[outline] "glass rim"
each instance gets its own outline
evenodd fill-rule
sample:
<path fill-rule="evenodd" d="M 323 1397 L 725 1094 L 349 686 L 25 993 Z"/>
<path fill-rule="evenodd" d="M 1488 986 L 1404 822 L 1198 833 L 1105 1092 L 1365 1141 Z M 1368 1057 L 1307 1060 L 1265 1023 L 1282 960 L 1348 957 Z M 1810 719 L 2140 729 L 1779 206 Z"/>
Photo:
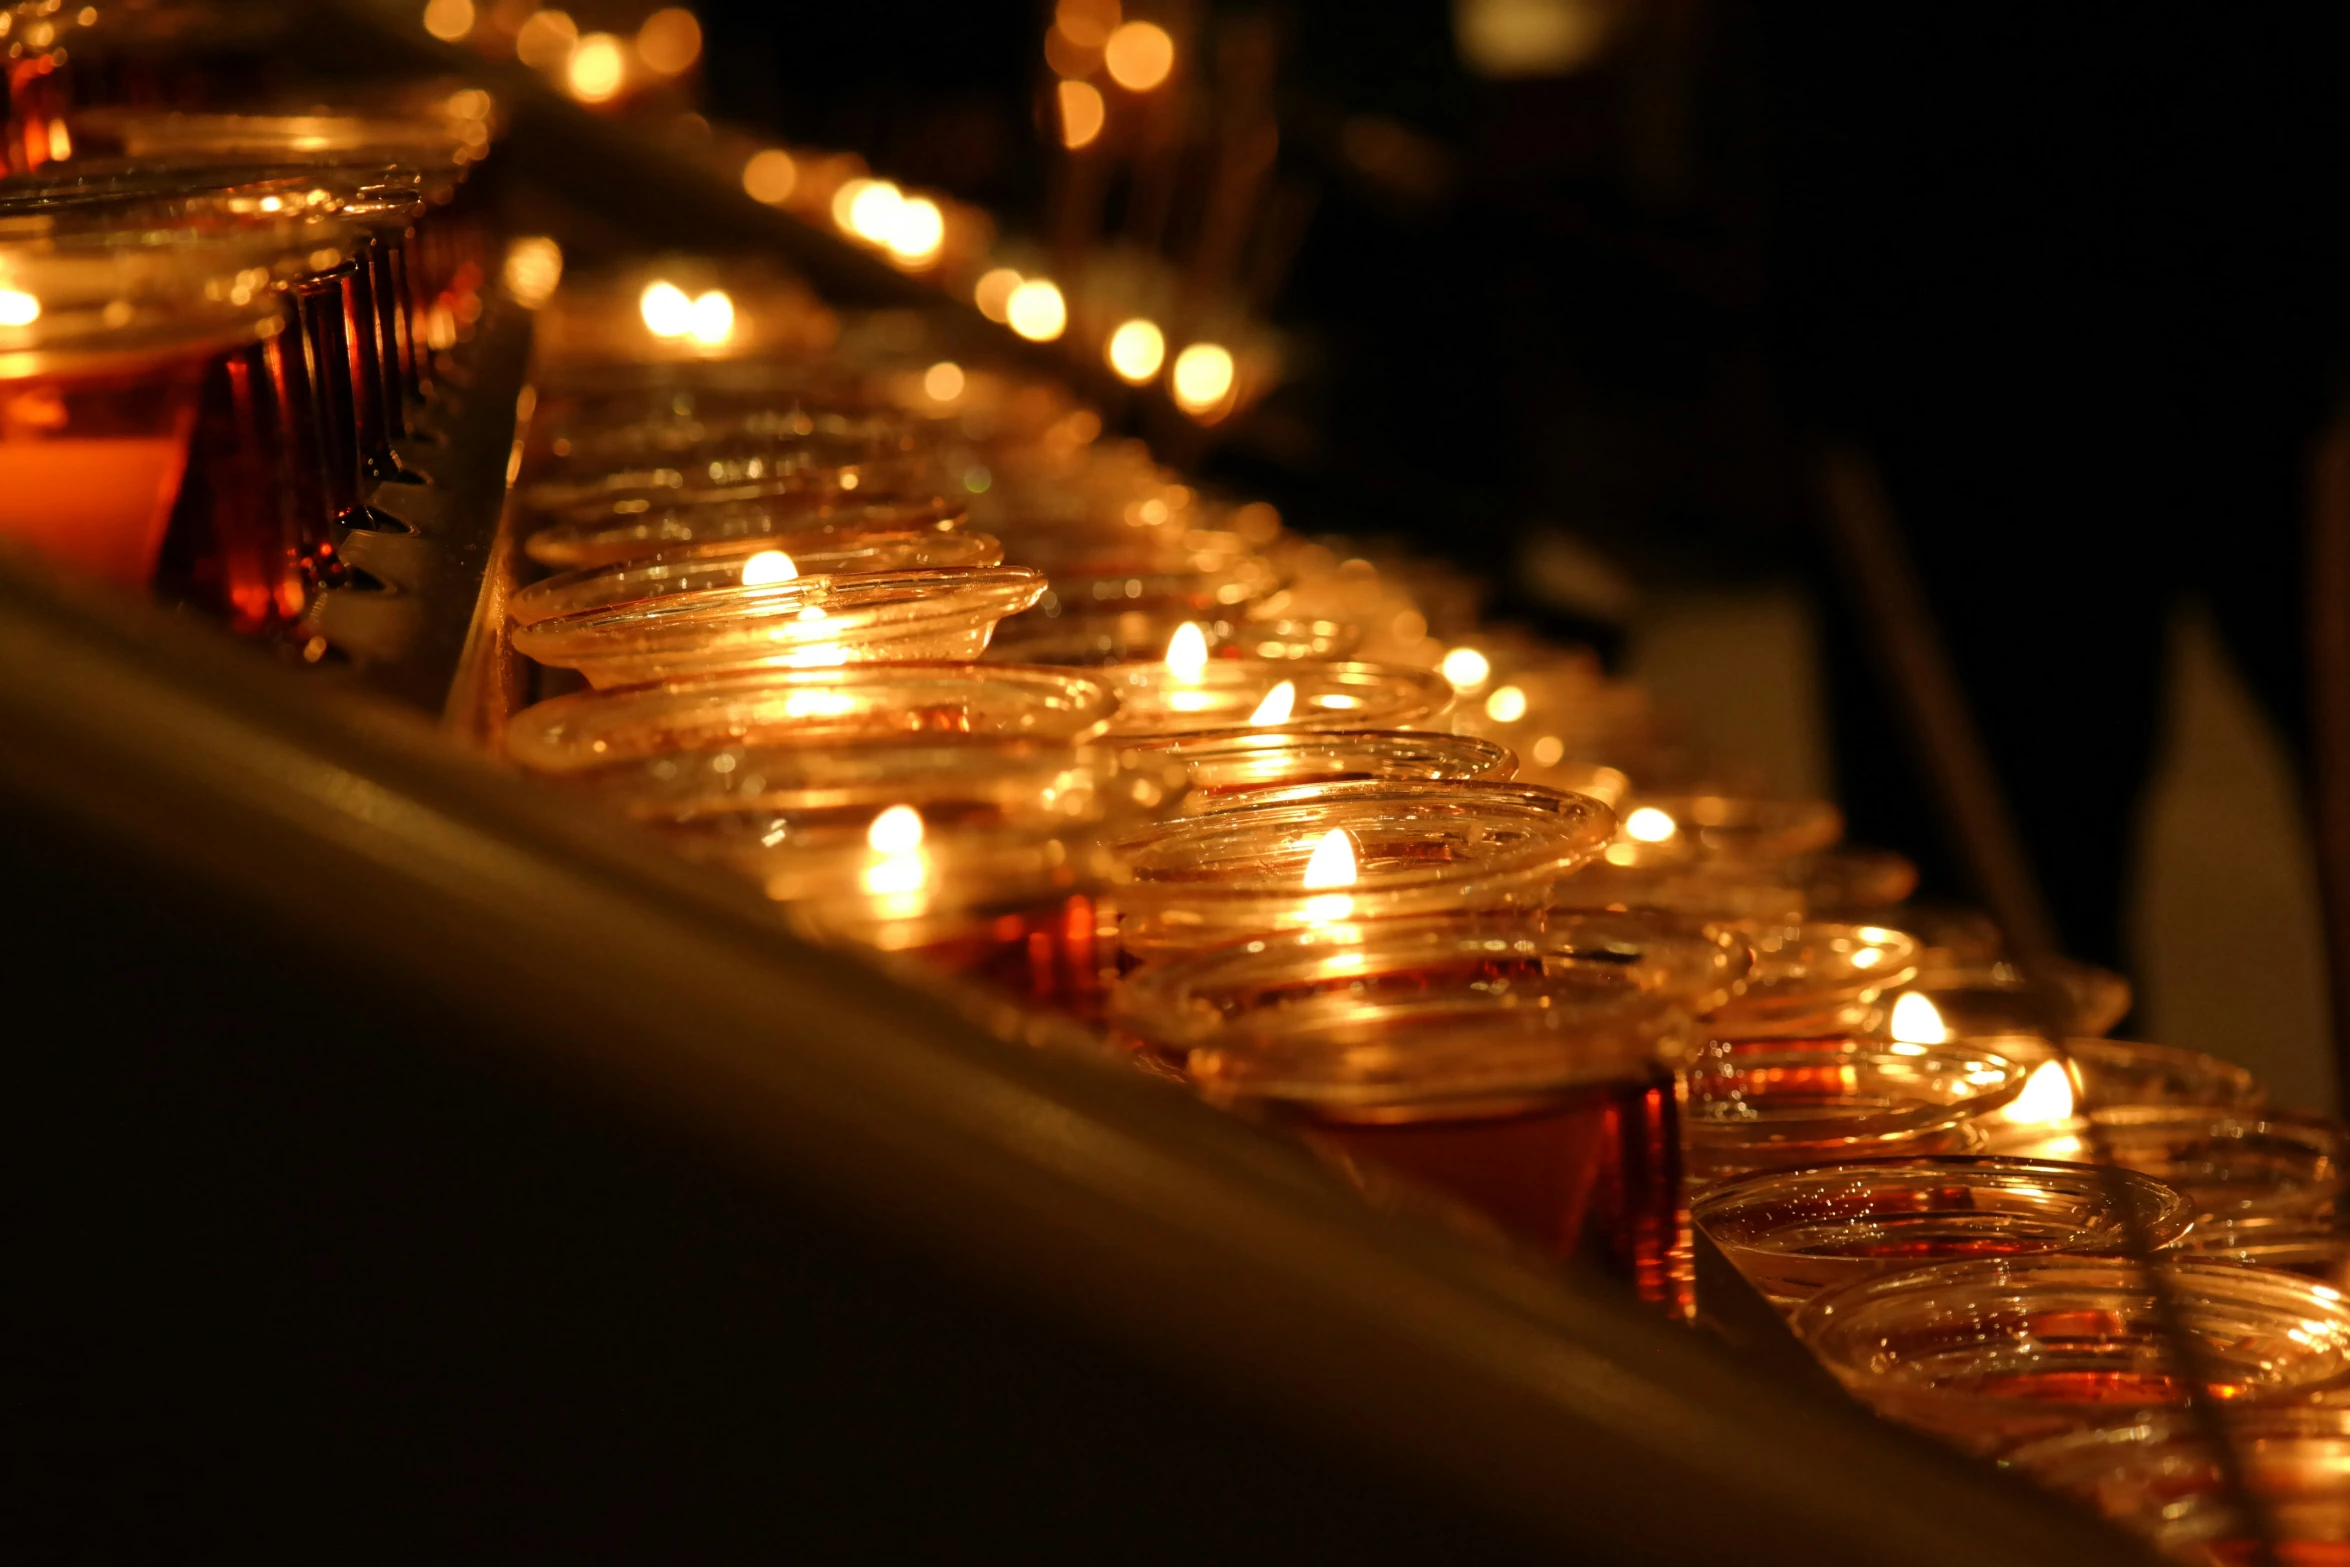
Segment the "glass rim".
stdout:
<path fill-rule="evenodd" d="M 849 538 L 861 532 L 961 531 L 968 525 L 969 509 L 954 499 L 887 496 L 861 498 L 853 493 L 843 496 L 786 495 L 731 508 L 721 506 L 653 507 L 603 514 L 591 522 L 559 521 L 538 529 L 523 539 L 523 551 L 538 564 L 564 570 L 583 570 L 648 558 L 667 548 L 733 538 L 760 538 L 789 551 L 785 539 Z M 887 522 L 867 528 L 828 514 L 879 514 L 894 512 Z"/>
<path fill-rule="evenodd" d="M 1846 1159 L 1828 1163 L 1766 1168 L 1725 1177 L 1691 1200 L 1692 1221 L 1714 1234 L 1713 1222 L 1727 1221 L 1741 1208 L 1770 1201 L 1787 1202 L 1806 1194 L 1806 1189 L 1866 1180 L 1885 1185 L 1916 1185 L 1932 1191 L 2023 1182 L 2069 1187 L 2110 1206 L 2116 1192 L 2122 1193 L 2159 1249 L 2187 1235 L 2195 1217 L 2192 1204 L 2176 1190 L 2137 1172 L 2018 1157 L 1991 1155 L 1920 1154 L 1876 1159 Z M 1788 1248 L 1771 1244 L 1768 1235 L 1727 1240 L 1716 1234 L 1717 1244 L 1793 1256 Z M 1895 1204 L 1888 1212 L 1911 1214 L 1936 1211 Z M 1863 1219 L 1876 1210 L 1860 1207 L 1856 1197 L 1850 1217 Z M 2079 1251 L 2080 1247 L 2050 1246 L 2048 1253 Z"/>
<path fill-rule="evenodd" d="M 772 553 L 784 556 L 800 577 L 846 577 L 892 571 L 993 567 L 1003 564 L 1001 542 L 981 532 L 875 532 L 844 535 L 786 551 L 771 538 L 720 539 L 669 549 L 639 559 L 557 573 L 517 589 L 506 601 L 509 619 L 528 626 L 564 616 L 662 601 L 681 607 L 692 595 L 730 595 L 745 589 L 740 572 L 750 560 Z"/>

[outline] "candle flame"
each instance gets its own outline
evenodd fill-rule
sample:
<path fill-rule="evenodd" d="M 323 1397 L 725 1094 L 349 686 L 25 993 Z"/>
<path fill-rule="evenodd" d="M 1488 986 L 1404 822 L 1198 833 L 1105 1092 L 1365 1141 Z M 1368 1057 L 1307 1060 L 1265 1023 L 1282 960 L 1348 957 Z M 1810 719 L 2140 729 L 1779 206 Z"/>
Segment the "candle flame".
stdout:
<path fill-rule="evenodd" d="M 1491 675 L 1490 661 L 1479 651 L 1470 647 L 1456 647 L 1446 653 L 1440 663 L 1440 671 L 1449 683 L 1459 690 L 1472 690 L 1482 686 Z"/>
<path fill-rule="evenodd" d="M 745 560 L 741 574 L 742 584 L 747 587 L 761 586 L 795 580 L 799 574 L 790 556 L 783 551 L 771 549 L 758 552 Z"/>
<path fill-rule="evenodd" d="M 1293 714 L 1297 692 L 1293 681 L 1284 679 L 1272 688 L 1252 713 L 1248 721 L 1253 726 L 1277 725 L 1286 722 Z"/>
<path fill-rule="evenodd" d="M 2071 1079 L 2061 1059 L 2050 1059 L 2031 1071 L 2019 1096 L 2003 1111 L 2006 1121 L 2018 1125 L 2055 1125 L 2069 1120 L 2075 1112 L 2075 1095 Z"/>
<path fill-rule="evenodd" d="M 1354 886 L 1358 876 L 1358 861 L 1355 844 L 1349 832 L 1343 828 L 1333 828 L 1318 844 L 1305 869 L 1303 884 L 1308 889 L 1344 888 Z"/>
<path fill-rule="evenodd" d="M 712 289 L 691 300 L 687 331 L 696 342 L 705 346 L 718 346 L 728 341 L 733 334 L 736 322 L 735 308 L 729 295 L 722 290 Z"/>
<path fill-rule="evenodd" d="M 925 826 L 919 812 L 907 804 L 888 807 L 873 819 L 868 832 L 868 845 L 876 851 L 887 854 L 899 854 L 909 852 L 919 847 L 924 840 Z"/>
<path fill-rule="evenodd" d="M 1890 1032 L 1895 1041 L 1928 1045 L 1947 1043 L 1951 1034 L 1937 1007 L 1925 994 L 1913 992 L 1901 996 L 1894 1003 L 1890 1018 Z"/>
<path fill-rule="evenodd" d="M 1677 824 L 1671 815 L 1655 807 L 1640 807 L 1629 813 L 1624 822 L 1624 831 L 1628 837 L 1641 842 L 1656 843 L 1670 839 L 1677 832 Z"/>
<path fill-rule="evenodd" d="M 640 314 L 648 330 L 658 337 L 667 339 L 685 336 L 694 329 L 694 301 L 675 284 L 666 280 L 658 280 L 647 286 L 640 297 Z"/>
<path fill-rule="evenodd" d="M 1196 683 L 1203 675 L 1208 655 L 1204 632 L 1197 623 L 1187 621 L 1177 628 L 1170 639 L 1165 656 L 1165 664 L 1171 676 L 1184 683 Z"/>

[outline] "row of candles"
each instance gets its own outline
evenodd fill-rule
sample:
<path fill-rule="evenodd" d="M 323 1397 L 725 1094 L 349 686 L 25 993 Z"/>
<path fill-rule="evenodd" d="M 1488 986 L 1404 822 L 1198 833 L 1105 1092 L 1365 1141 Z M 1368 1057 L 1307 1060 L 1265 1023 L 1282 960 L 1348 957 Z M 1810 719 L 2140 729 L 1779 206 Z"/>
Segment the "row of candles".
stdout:
<path fill-rule="evenodd" d="M 1832 806 L 1770 798 L 1586 656 L 1477 619 L 1474 592 L 1442 568 L 1294 535 L 1268 507 L 1207 497 L 1049 383 L 946 357 L 900 315 L 842 319 L 791 281 L 736 264 L 680 261 L 558 286 L 560 251 L 531 239 L 509 246 L 498 287 L 538 312 L 538 362 L 518 442 L 511 519 L 540 578 L 510 596 L 512 645 L 545 668 L 544 698 L 505 724 L 508 759 L 763 887 L 803 934 L 1087 1028 L 1124 1063 L 1300 1141 L 1374 1202 L 1617 1278 L 1663 1313 L 1701 1319 L 1696 1232 L 1748 1278 L 1859 1398 L 2085 1497 L 2193 1560 L 2234 1560 L 2247 1530 L 2181 1401 L 2193 1379 L 2221 1398 L 2281 1537 L 2340 1547 L 2350 1322 L 2337 1221 L 2343 1129 L 2269 1108 L 2251 1075 L 2206 1056 L 2102 1038 L 2130 1005 L 2118 977 L 2054 964 L 2020 974 L 1980 919 L 1906 904 L 1915 875 L 1897 856 L 1846 847 Z M 73 153 L 0 190 L 0 531 L 88 574 L 190 594 L 235 630 L 300 638 L 307 599 L 432 434 L 434 381 L 490 270 L 466 176 L 492 140 L 486 96 L 384 87 L 355 115 L 85 113 L 56 139 Z"/>
<path fill-rule="evenodd" d="M 660 330 L 664 301 L 707 289 L 718 271 L 679 263 L 562 290 L 548 308 L 514 511 L 527 557 L 552 572 L 511 597 L 514 646 L 573 685 L 512 717 L 507 755 L 764 887 L 801 931 L 1088 1025 L 1134 1066 L 1302 1141 L 1373 1200 L 1618 1277 L 1663 1312 L 1695 1318 L 1694 1225 L 1857 1394 L 1884 1412 L 2077 1490 L 2201 1560 L 2244 1536 L 2182 1399 L 2204 1377 L 2251 1440 L 2251 1478 L 2288 1527 L 2345 1539 L 2331 1502 L 2349 1445 L 2350 1310 L 2336 1220 L 2345 1135 L 2334 1123 L 2269 1110 L 2251 1074 L 2200 1054 L 2102 1038 L 2130 1006 L 2119 977 L 2065 964 L 2021 976 L 1979 918 L 1904 905 L 1915 875 L 1897 856 L 1845 847 L 1832 806 L 1764 798 L 1583 655 L 1475 621 L 1472 596 L 1437 565 L 1377 561 L 1287 532 L 1267 507 L 1212 501 L 1048 385 L 935 357 L 926 338 L 830 315 L 790 285 L 727 277 L 734 320 L 822 353 L 724 354 Z M 2185 1360 L 2142 1258 L 2152 1252 L 2200 1356 Z"/>

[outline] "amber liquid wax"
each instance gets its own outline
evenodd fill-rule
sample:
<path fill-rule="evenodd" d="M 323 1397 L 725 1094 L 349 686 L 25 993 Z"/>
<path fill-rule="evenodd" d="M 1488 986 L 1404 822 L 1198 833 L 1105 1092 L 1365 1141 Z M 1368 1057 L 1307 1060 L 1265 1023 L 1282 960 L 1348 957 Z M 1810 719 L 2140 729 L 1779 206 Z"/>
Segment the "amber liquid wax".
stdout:
<path fill-rule="evenodd" d="M 1090 896 L 1080 894 L 1043 905 L 978 917 L 912 949 L 913 955 L 934 967 L 982 985 L 1024 1005 L 1062 1014 L 1097 1027 L 1105 1020 L 1108 992 L 1116 977 L 1119 950 L 1114 913 Z"/>

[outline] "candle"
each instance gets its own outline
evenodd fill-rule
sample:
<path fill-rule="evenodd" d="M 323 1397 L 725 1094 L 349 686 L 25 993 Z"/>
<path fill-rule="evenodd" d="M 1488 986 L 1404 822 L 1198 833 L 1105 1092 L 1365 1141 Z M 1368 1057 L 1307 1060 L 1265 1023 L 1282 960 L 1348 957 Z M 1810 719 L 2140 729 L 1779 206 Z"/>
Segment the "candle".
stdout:
<path fill-rule="evenodd" d="M 662 600 L 575 613 L 515 628 L 515 648 L 540 662 L 576 668 L 597 688 L 739 669 L 834 666 L 865 661 L 974 658 L 984 649 L 996 621 L 1033 603 L 1043 589 L 1043 577 L 1025 568 L 999 567 L 907 571 L 793 579 L 684 593 L 676 604 Z"/>
<path fill-rule="evenodd" d="M 1882 998 L 1914 977 L 1916 943 L 1908 935 L 1882 927 L 1807 921 L 1749 930 L 1757 955 L 1756 971 L 1745 992 L 1714 1020 L 1718 1037 L 1733 1040 L 1867 1035 L 1879 1032 L 1886 1021 Z"/>
<path fill-rule="evenodd" d="M 1366 664 L 1209 658 L 1204 635 L 1189 623 L 1172 635 L 1165 657 L 1153 663 L 1104 666 L 1120 692 L 1121 708 L 1112 733 L 1129 739 L 1156 739 L 1221 730 L 1278 726 L 1334 730 L 1395 727 L 1421 720 L 1440 710 L 1450 694 L 1441 681 L 1424 672 Z"/>
<path fill-rule="evenodd" d="M 519 625 L 533 625 L 552 618 L 659 600 L 671 612 L 683 608 L 698 595 L 714 595 L 708 602 L 722 602 L 738 588 L 753 589 L 807 577 L 933 569 L 992 567 L 1001 564 L 1001 545 L 988 535 L 968 533 L 903 532 L 859 534 L 800 541 L 796 553 L 770 538 L 729 539 L 680 547 L 635 561 L 558 574 L 518 590 L 508 601 L 508 614 Z"/>
<path fill-rule="evenodd" d="M 1517 760 L 1505 747 L 1470 737 L 1403 731 L 1317 731 L 1284 727 L 1215 733 L 1132 743 L 1130 748 L 1163 757 L 1186 768 L 1192 787 L 1186 806 L 1194 812 L 1219 809 L 1256 790 L 1351 781 L 1505 781 L 1513 775 Z"/>
<path fill-rule="evenodd" d="M 1812 1299 L 1793 1315 L 1794 1329 L 1853 1394 L 1879 1412 L 1985 1454 L 2088 1425 L 2124 1426 L 2183 1404 L 2187 1366 L 2202 1368 L 2213 1394 L 2232 1408 L 2287 1400 L 2350 1372 L 2350 1302 L 2328 1287 L 2290 1276 L 2200 1259 L 2166 1264 L 2175 1323 L 2132 1262 L 2037 1256 L 1934 1264 L 1875 1277 Z M 2186 1360 L 2174 1332 L 2191 1339 L 2196 1357 Z"/>
<path fill-rule="evenodd" d="M 1555 882 L 1599 851 L 1613 828 L 1613 816 L 1597 802 L 1532 786 L 1503 783 L 1420 783 L 1372 781 L 1267 790 L 1209 814 L 1185 818 L 1121 838 L 1112 849 L 1133 874 L 1122 935 L 1130 952 L 1148 956 L 1343 918 L 1372 919 L 1464 909 L 1541 906 Z M 1339 858 L 1330 835 L 1343 832 L 1357 871 L 1344 884 L 1328 879 Z"/>
<path fill-rule="evenodd" d="M 659 508 L 550 525 L 527 536 L 524 551 L 540 564 L 559 569 L 590 569 L 644 558 L 673 549 L 740 539 L 759 539 L 795 557 L 810 556 L 863 534 L 952 533 L 962 528 L 968 516 L 960 504 L 936 498 L 859 497 L 855 496 L 789 495 L 736 504 Z"/>
<path fill-rule="evenodd" d="M 1125 1037 L 1216 1100 L 1294 1131 L 1380 1201 L 1393 1196 L 1392 1176 L 1443 1193 L 1528 1244 L 1607 1267 L 1649 1301 L 1677 1309 L 1686 1299 L 1671 1063 L 1686 1046 L 1694 1015 L 1718 1005 L 1744 974 L 1749 954 L 1736 938 L 1617 916 L 1523 917 L 1471 914 L 1363 923 L 1341 919 L 1143 965 L 1120 982 L 1112 1013 Z M 1316 852 L 1323 884 L 1348 885 L 1342 873 L 1344 829 L 1333 829 Z"/>
<path fill-rule="evenodd" d="M 1280 661 L 1345 659 L 1358 641 L 1353 626 L 1337 621 L 1236 613 L 1176 614 L 1164 609 L 1125 608 L 1113 603 L 1100 609 L 1047 616 L 1041 609 L 1010 619 L 1000 627 L 991 655 L 1019 662 L 1084 665 L 1120 664 L 1143 665 L 1161 661 L 1176 638 L 1197 636 L 1200 657 Z"/>

